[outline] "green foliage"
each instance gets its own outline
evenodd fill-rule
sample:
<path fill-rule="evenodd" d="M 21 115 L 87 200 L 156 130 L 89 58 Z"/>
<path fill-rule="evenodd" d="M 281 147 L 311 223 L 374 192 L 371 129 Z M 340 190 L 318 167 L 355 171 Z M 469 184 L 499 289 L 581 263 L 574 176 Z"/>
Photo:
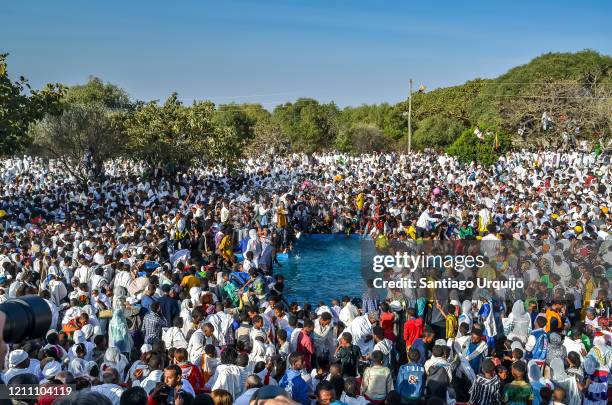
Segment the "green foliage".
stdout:
<path fill-rule="evenodd" d="M 396 106 L 392 106 L 387 103 L 383 103 L 379 105 L 364 105 L 357 107 L 347 107 L 341 111 L 341 120 L 344 126 L 348 128 L 360 124 L 366 124 L 375 126 L 386 135 L 396 140 L 401 138 L 407 134 L 407 121 L 402 115 L 403 111 Z"/>
<path fill-rule="evenodd" d="M 465 128 L 462 122 L 452 118 L 441 116 L 431 116 L 420 121 L 417 129 L 413 134 L 412 142 L 415 149 L 420 150 L 427 148 L 431 148 L 440 150 L 445 148 L 454 142 Z"/>
<path fill-rule="evenodd" d="M 392 149 L 395 141 L 390 137 L 384 134 L 377 126 L 369 124 L 357 124 L 357 125 L 341 133 L 336 139 L 336 148 L 342 151 L 357 154 L 366 153 L 374 151 L 387 151 Z"/>
<path fill-rule="evenodd" d="M 447 149 L 447 153 L 456 157 L 463 163 L 468 163 L 476 161 L 486 165 L 490 165 L 494 163 L 498 160 L 499 156 L 509 149 L 510 143 L 508 137 L 502 134 L 498 134 L 496 142 L 495 131 L 481 129 L 482 133 L 485 134 L 484 139 L 479 139 L 474 132 L 475 128 L 464 129 L 461 134 Z"/>
<path fill-rule="evenodd" d="M 161 164 L 171 164 L 181 167 L 185 167 L 195 164 L 223 162 L 232 162 L 238 157 L 242 149 L 242 144 L 235 131 L 225 127 L 220 127 L 214 124 L 213 119 L 215 112 L 214 105 L 210 102 L 196 102 L 190 107 L 184 106 L 178 99 L 177 93 L 173 93 L 162 106 L 155 102 L 151 102 L 141 105 L 132 113 L 127 115 L 124 124 L 124 130 L 128 139 L 127 148 L 134 157 L 139 158 L 154 166 Z"/>
<path fill-rule="evenodd" d="M 86 84 L 72 86 L 67 89 L 63 102 L 67 104 L 99 104 L 110 110 L 120 110 L 124 111 L 132 109 L 133 105 L 127 92 L 123 89 L 112 83 L 105 83 L 100 79 L 96 77 L 90 77 Z"/>
<path fill-rule="evenodd" d="M 101 175 L 104 162 L 121 154 L 122 136 L 118 116 L 100 104 L 84 104 L 79 103 L 66 106 L 60 115 L 48 115 L 30 128 L 35 144 L 48 155 L 56 159 L 68 173 L 85 183 L 90 174 L 97 176 Z M 85 163 L 86 155 L 91 163 L 88 167 Z"/>
<path fill-rule="evenodd" d="M 58 114 L 59 110 L 59 102 L 64 91 L 63 85 L 55 84 L 48 84 L 41 90 L 33 90 L 26 79 L 22 76 L 18 80 L 13 82 L 8 75 L 6 60 L 8 54 L 0 54 L 0 155 L 11 155 L 21 152 L 30 145 L 31 139 L 28 135 L 28 129 L 31 124 L 40 119 L 47 113 Z"/>
<path fill-rule="evenodd" d="M 214 123 L 219 126 L 228 128 L 234 131 L 238 139 L 242 141 L 251 140 L 254 136 L 254 127 L 256 123 L 256 119 L 254 116 L 247 114 L 246 109 L 237 104 L 227 104 L 220 106 L 214 115 Z"/>
<path fill-rule="evenodd" d="M 288 151 L 314 152 L 334 148 L 353 153 L 383 150 L 406 144 L 408 103 L 369 105 L 340 109 L 333 103 L 323 104 L 313 99 L 303 98 L 277 106 L 271 113 L 258 104 L 227 104 L 216 107 L 210 102 L 200 102 L 186 107 L 174 94 L 164 103 L 133 102 L 125 90 L 94 77 L 84 84 L 65 89 L 60 85 L 49 86 L 39 91 L 31 90 L 24 78 L 14 82 L 6 74 L 6 55 L 0 55 L 0 155 L 20 152 L 30 144 L 32 137 L 28 135 L 28 128 L 48 114 L 62 115 L 55 120 L 48 116 L 31 133 L 46 153 L 56 150 L 68 152 L 68 141 L 74 142 L 73 149 L 82 151 L 82 145 L 95 143 L 86 130 L 85 120 L 92 120 L 91 127 L 98 130 L 111 141 L 116 151 L 124 151 L 127 156 L 143 159 L 151 165 L 168 163 L 180 166 L 223 163 L 230 165 L 245 153 L 250 156 L 269 151 L 284 153 Z M 477 160 L 487 163 L 494 161 L 499 153 L 513 145 L 555 145 L 565 130 L 572 133 L 577 128 L 582 139 L 593 140 L 611 137 L 612 131 L 612 57 L 588 50 L 576 53 L 551 53 L 543 55 L 494 79 L 476 79 L 461 85 L 414 93 L 412 99 L 413 145 L 415 149 L 431 148 L 444 149 L 466 161 Z M 476 126 L 499 134 L 500 148 L 495 148 L 490 137 L 480 142 L 472 132 Z M 546 110 L 555 123 L 544 132 L 539 119 Z M 75 137 L 67 137 L 65 133 L 69 121 L 79 129 Z M 73 163 L 79 160 L 80 152 L 71 158 Z M 101 152 L 100 160 L 111 156 Z M 520 127 L 523 137 L 515 135 Z M 46 133 L 47 140 L 39 139 Z"/>
<path fill-rule="evenodd" d="M 273 119 L 287 136 L 293 150 L 311 153 L 318 150 L 324 150 L 329 148 L 333 145 L 339 129 L 339 111 L 335 103 L 321 104 L 317 100 L 301 98 L 294 103 L 288 103 L 275 107 L 273 114 Z"/>
<path fill-rule="evenodd" d="M 413 94 L 413 120 L 419 121 L 432 116 L 440 116 L 453 119 L 460 122 L 466 126 L 470 125 L 470 113 L 472 105 L 477 98 L 482 88 L 490 81 L 487 80 L 477 79 L 472 81 L 467 82 L 463 85 L 436 89 L 428 93 L 417 93 Z M 402 102 L 404 111 L 408 111 L 407 102 Z"/>

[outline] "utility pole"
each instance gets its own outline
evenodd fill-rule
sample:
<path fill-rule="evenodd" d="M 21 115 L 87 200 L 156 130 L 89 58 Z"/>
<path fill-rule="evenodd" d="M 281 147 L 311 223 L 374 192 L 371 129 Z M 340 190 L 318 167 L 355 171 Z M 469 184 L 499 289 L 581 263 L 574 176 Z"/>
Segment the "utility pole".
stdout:
<path fill-rule="evenodd" d="M 408 121 L 408 153 L 411 153 L 411 140 L 412 136 L 411 121 L 412 98 L 412 80 L 410 77 L 409 82 L 409 100 Z"/>

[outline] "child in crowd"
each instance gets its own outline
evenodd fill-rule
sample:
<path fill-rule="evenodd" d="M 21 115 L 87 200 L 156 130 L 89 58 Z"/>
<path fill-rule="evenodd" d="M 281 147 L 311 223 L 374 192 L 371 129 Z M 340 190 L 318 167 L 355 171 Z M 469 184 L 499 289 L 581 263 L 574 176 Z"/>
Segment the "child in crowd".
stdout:
<path fill-rule="evenodd" d="M 534 397 L 533 391 L 530 385 L 525 381 L 526 369 L 526 364 L 522 361 L 517 361 L 512 366 L 511 371 L 514 380 L 509 384 L 506 385 L 503 390 L 503 401 L 509 405 L 528 405 L 533 401 Z"/>
<path fill-rule="evenodd" d="M 501 401 L 501 382 L 495 371 L 495 365 L 491 359 L 485 359 L 482 364 L 482 374 L 478 375 L 470 390 L 470 396 L 469 405 L 498 405 Z"/>
<path fill-rule="evenodd" d="M 350 377 L 345 379 L 344 390 L 339 401 L 347 405 L 365 405 L 371 403 L 367 399 L 359 394 L 359 384 L 355 378 Z"/>
<path fill-rule="evenodd" d="M 420 354 L 417 349 L 412 348 L 408 350 L 408 363 L 400 367 L 397 377 L 396 386 L 397 390 L 400 395 L 403 404 L 419 404 L 424 394 L 425 384 L 425 371 L 423 366 L 419 362 Z"/>
<path fill-rule="evenodd" d="M 393 390 L 393 378 L 390 369 L 383 366 L 383 353 L 377 350 L 372 353 L 371 358 L 373 365 L 365 369 L 361 385 L 361 392 L 364 397 L 374 404 L 382 404 L 388 393 Z"/>

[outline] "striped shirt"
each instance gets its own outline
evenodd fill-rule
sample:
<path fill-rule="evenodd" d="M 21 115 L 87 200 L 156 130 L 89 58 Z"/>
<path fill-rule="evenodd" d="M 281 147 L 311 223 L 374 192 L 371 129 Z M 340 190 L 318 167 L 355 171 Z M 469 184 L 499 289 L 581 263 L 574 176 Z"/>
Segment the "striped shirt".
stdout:
<path fill-rule="evenodd" d="M 496 405 L 501 403 L 501 398 L 500 391 L 501 383 L 497 375 L 492 378 L 488 379 L 482 375 L 478 375 L 469 392 L 470 396 L 469 404 L 474 405 Z"/>

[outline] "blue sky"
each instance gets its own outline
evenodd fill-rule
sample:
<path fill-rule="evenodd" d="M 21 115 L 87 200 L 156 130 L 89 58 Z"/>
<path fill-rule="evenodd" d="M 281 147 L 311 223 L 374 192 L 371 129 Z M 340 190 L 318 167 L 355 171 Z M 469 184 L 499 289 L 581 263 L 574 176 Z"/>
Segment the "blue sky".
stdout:
<path fill-rule="evenodd" d="M 163 99 L 174 90 L 186 102 L 196 99 L 208 99 L 218 102 L 260 102 L 267 108 L 304 96 L 335 102 L 341 106 L 400 101 L 406 97 L 408 77 L 431 88 L 462 83 L 476 77 L 493 77 L 540 54 L 551 51 L 575 51 L 588 48 L 612 55 L 612 1 L 544 1 L 540 0 L 462 1 L 259 0 L 223 1 L 77 1 L 44 1 L 4 2 L 0 11 L 0 52 L 10 52 L 9 67 L 12 74 L 26 75 L 35 87 L 48 82 L 83 83 L 91 74 L 118 84 L 139 100 Z"/>

